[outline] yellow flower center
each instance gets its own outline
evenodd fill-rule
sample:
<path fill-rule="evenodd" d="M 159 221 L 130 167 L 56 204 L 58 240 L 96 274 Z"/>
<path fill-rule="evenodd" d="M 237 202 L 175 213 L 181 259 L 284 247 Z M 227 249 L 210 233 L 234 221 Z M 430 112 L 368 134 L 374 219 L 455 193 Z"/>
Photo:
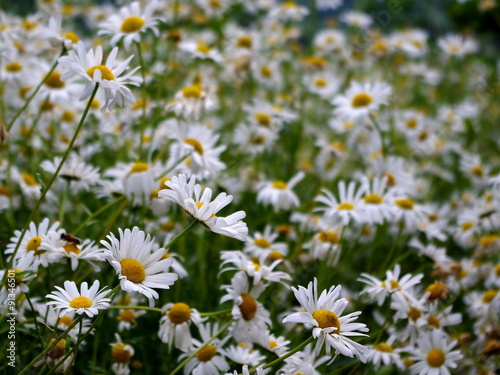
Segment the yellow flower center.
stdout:
<path fill-rule="evenodd" d="M 115 78 L 111 70 L 107 67 L 103 65 L 100 65 L 89 68 L 86 73 L 93 79 L 94 79 L 94 74 L 95 70 L 99 70 L 101 73 L 102 79 L 105 80 L 111 81 L 115 79 Z"/>
<path fill-rule="evenodd" d="M 38 250 L 41 244 L 42 240 L 43 239 L 39 236 L 37 236 L 32 238 L 28 241 L 28 242 L 26 246 L 27 251 L 34 251 L 37 256 L 38 254 Z"/>
<path fill-rule="evenodd" d="M 357 94 L 352 100 L 352 106 L 356 108 L 360 107 L 364 107 L 370 104 L 373 100 L 371 96 L 365 93 L 359 93 L 361 94 Z"/>
<path fill-rule="evenodd" d="M 256 113 L 255 116 L 254 116 L 258 123 L 263 126 L 270 126 L 271 122 L 271 118 L 268 114 L 264 113 Z"/>
<path fill-rule="evenodd" d="M 121 26 L 121 31 L 124 33 L 132 33 L 141 30 L 145 22 L 142 18 L 136 16 L 132 16 L 124 20 Z"/>
<path fill-rule="evenodd" d="M 65 38 L 69 40 L 74 44 L 76 44 L 79 40 L 79 38 L 75 33 L 71 32 L 66 32 L 64 35 Z"/>
<path fill-rule="evenodd" d="M 81 251 L 75 244 L 71 243 L 67 243 L 67 244 L 63 246 L 64 250 L 69 254 L 69 253 L 73 253 L 77 254 L 81 253 Z"/>
<path fill-rule="evenodd" d="M 149 166 L 147 163 L 141 162 L 136 162 L 131 168 L 130 173 L 140 173 L 149 170 Z"/>
<path fill-rule="evenodd" d="M 23 66 L 18 62 L 13 62 L 11 63 L 6 65 L 5 67 L 6 71 L 11 72 L 18 72 L 22 70 L 23 68 Z"/>
<path fill-rule="evenodd" d="M 126 349 L 126 348 L 125 344 L 117 344 L 112 347 L 111 354 L 112 357 L 115 363 L 127 363 L 129 362 L 132 355 L 130 351 Z"/>
<path fill-rule="evenodd" d="M 383 201 L 382 197 L 380 195 L 374 194 L 369 194 L 364 197 L 364 199 L 365 203 L 372 204 L 381 204 Z"/>
<path fill-rule="evenodd" d="M 61 74 L 59 72 L 53 71 L 49 76 L 45 82 L 45 86 L 46 85 L 52 88 L 61 88 L 65 86 L 65 83 L 59 78 L 61 78 Z"/>
<path fill-rule="evenodd" d="M 121 266 L 121 274 L 126 277 L 130 281 L 136 283 L 141 283 L 145 278 L 145 271 L 144 267 L 141 263 L 134 259 L 127 258 L 120 262 Z"/>
<path fill-rule="evenodd" d="M 62 324 L 68 327 L 73 323 L 73 319 L 66 315 L 60 318 L 59 319 L 58 324 Z"/>
<path fill-rule="evenodd" d="M 417 120 L 413 118 L 412 118 L 407 121 L 406 126 L 408 129 L 412 129 L 416 127 L 418 124 Z"/>
<path fill-rule="evenodd" d="M 337 209 L 340 210 L 353 210 L 355 208 L 353 204 L 345 202 L 338 205 Z"/>
<path fill-rule="evenodd" d="M 461 225 L 462 230 L 465 231 L 473 227 L 474 225 L 474 223 L 472 222 L 466 222 Z"/>
<path fill-rule="evenodd" d="M 217 350 L 215 346 L 211 345 L 206 345 L 197 355 L 197 359 L 201 362 L 207 362 L 211 360 L 217 353 Z"/>
<path fill-rule="evenodd" d="M 84 308 L 84 309 L 92 307 L 92 302 L 89 298 L 82 296 L 78 297 L 77 297 L 71 300 L 69 306 L 75 309 L 79 309 Z"/>
<path fill-rule="evenodd" d="M 64 354 L 66 349 L 66 340 L 62 339 L 49 351 L 48 356 L 52 359 L 57 359 L 61 358 Z M 49 344 L 52 344 L 55 340 L 53 337 L 49 342 Z"/>
<path fill-rule="evenodd" d="M 286 8 L 296 8 L 298 7 L 296 3 L 293 1 L 286 1 L 282 3 L 282 6 Z"/>
<path fill-rule="evenodd" d="M 430 294 L 428 298 L 430 301 L 438 299 L 443 298 L 445 297 L 448 291 L 448 289 L 444 283 L 438 281 L 430 285 L 426 288 L 425 292 L 429 292 Z"/>
<path fill-rule="evenodd" d="M 500 264 L 498 264 L 495 268 L 495 275 L 498 277 L 500 277 Z"/>
<path fill-rule="evenodd" d="M 445 356 L 442 350 L 438 349 L 433 349 L 428 353 L 427 358 L 427 362 L 429 366 L 437 368 L 442 366 L 445 361 Z"/>
<path fill-rule="evenodd" d="M 64 122 L 73 122 L 75 118 L 75 116 L 73 112 L 69 111 L 64 111 L 61 117 L 61 121 Z"/>
<path fill-rule="evenodd" d="M 390 187 L 394 186 L 396 183 L 396 178 L 390 173 L 387 172 L 383 174 L 387 179 L 387 185 Z"/>
<path fill-rule="evenodd" d="M 269 348 L 272 349 L 273 349 L 278 346 L 278 343 L 275 341 L 270 341 L 269 344 Z"/>
<path fill-rule="evenodd" d="M 272 75 L 272 71 L 269 67 L 265 66 L 262 66 L 260 70 L 261 74 L 265 77 L 271 77 Z"/>
<path fill-rule="evenodd" d="M 422 312 L 417 308 L 413 306 L 412 306 L 407 314 L 408 318 L 413 321 L 415 322 L 422 316 Z"/>
<path fill-rule="evenodd" d="M 124 310 L 119 314 L 118 319 L 119 320 L 130 323 L 135 322 L 135 316 L 132 310 Z"/>
<path fill-rule="evenodd" d="M 336 330 L 332 331 L 331 334 L 340 334 L 340 323 L 337 315 L 331 311 L 325 310 L 316 310 L 312 315 L 313 319 L 318 322 L 318 327 L 322 329 L 332 327 L 336 328 Z"/>
<path fill-rule="evenodd" d="M 272 185 L 273 188 L 281 190 L 285 190 L 287 187 L 287 183 L 281 180 L 277 180 L 273 182 Z"/>
<path fill-rule="evenodd" d="M 428 317 L 427 322 L 429 326 L 432 326 L 438 329 L 442 326 L 441 325 L 440 321 L 438 317 L 434 315 L 432 315 Z"/>
<path fill-rule="evenodd" d="M 202 145 L 198 140 L 191 138 L 189 138 L 184 140 L 185 143 L 191 145 L 194 149 L 195 151 L 201 155 L 205 154 L 204 153 L 204 150 Z"/>
<path fill-rule="evenodd" d="M 283 254 L 282 254 L 277 251 L 272 251 L 268 256 L 268 257 L 271 262 L 279 259 L 281 260 L 285 258 Z"/>
<path fill-rule="evenodd" d="M 482 302 L 486 304 L 491 302 L 498 294 L 498 290 L 491 289 L 486 291 L 485 291 L 482 298 Z"/>
<path fill-rule="evenodd" d="M 270 245 L 269 241 L 264 238 L 259 238 L 254 240 L 254 244 L 262 248 L 270 248 L 271 244 Z"/>
<path fill-rule="evenodd" d="M 16 286 L 20 285 L 24 277 L 24 275 L 18 275 L 18 276 L 14 278 L 15 284 Z M 8 273 L 13 273 L 16 275 L 22 272 L 21 270 L 17 269 L 13 269 Z M 8 288 L 8 284 L 6 282 L 5 287 Z"/>
<path fill-rule="evenodd" d="M 482 246 L 486 246 L 491 244 L 500 240 L 500 236 L 499 235 L 491 234 L 490 235 L 486 235 L 480 238 L 479 245 Z"/>
<path fill-rule="evenodd" d="M 318 237 L 319 241 L 323 242 L 327 242 L 333 245 L 338 244 L 339 242 L 339 238 L 337 234 L 333 232 L 329 231 L 327 232 L 320 232 L 318 235 Z"/>
<path fill-rule="evenodd" d="M 316 80 L 315 78 L 314 84 L 315 86 L 320 87 L 326 87 L 327 85 L 327 81 L 323 78 L 317 78 Z"/>
<path fill-rule="evenodd" d="M 177 303 L 172 306 L 168 312 L 168 317 L 170 321 L 174 324 L 178 324 L 177 325 L 185 323 L 189 321 L 191 314 L 191 309 L 187 304 L 180 302 L 182 303 Z"/>
<path fill-rule="evenodd" d="M 387 342 L 382 342 L 374 346 L 374 349 L 383 352 L 391 353 L 395 350 L 394 349 L 391 345 L 386 343 Z"/>
<path fill-rule="evenodd" d="M 410 198 L 406 198 L 404 199 L 400 199 L 395 201 L 395 204 L 402 208 L 403 209 L 408 210 L 412 210 L 414 206 L 414 202 Z"/>
<path fill-rule="evenodd" d="M 210 47 L 208 45 L 201 43 L 200 42 L 197 46 L 196 50 L 202 53 L 207 54 L 210 52 Z"/>
<path fill-rule="evenodd" d="M 239 306 L 243 319 L 247 320 L 248 321 L 252 319 L 253 319 L 256 314 L 258 305 L 257 304 L 256 300 L 251 296 L 247 294 L 242 294 L 241 296 L 243 301 Z"/>
<path fill-rule="evenodd" d="M 28 173 L 24 172 L 20 174 L 22 178 L 25 183 L 30 186 L 37 186 L 38 184 L 34 176 Z"/>
<path fill-rule="evenodd" d="M 221 7 L 222 5 L 220 1 L 218 0 L 210 0 L 209 3 L 210 7 L 217 9 Z"/>
<path fill-rule="evenodd" d="M 202 95 L 202 91 L 201 90 L 197 85 L 192 85 L 194 86 L 189 86 L 182 89 L 182 94 L 185 98 L 189 98 L 200 99 Z"/>
<path fill-rule="evenodd" d="M 252 47 L 253 43 L 253 41 L 251 37 L 249 36 L 243 36 L 238 39 L 236 43 L 238 47 L 250 49 Z"/>

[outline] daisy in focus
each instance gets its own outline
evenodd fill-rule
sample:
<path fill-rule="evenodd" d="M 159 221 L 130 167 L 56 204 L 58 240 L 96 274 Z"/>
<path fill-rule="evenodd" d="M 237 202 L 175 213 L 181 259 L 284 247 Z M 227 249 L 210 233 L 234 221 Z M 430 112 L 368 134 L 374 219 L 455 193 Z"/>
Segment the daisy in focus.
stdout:
<path fill-rule="evenodd" d="M 104 91 L 105 103 L 100 111 L 113 110 L 116 105 L 123 106 L 135 102 L 135 98 L 131 91 L 126 85 L 139 86 L 142 82 L 142 78 L 132 76 L 140 68 L 138 67 L 122 76 L 133 57 L 133 55 L 123 62 L 119 63 L 116 60 L 118 52 L 117 46 L 112 50 L 108 57 L 105 65 L 103 65 L 103 50 L 101 46 L 97 46 L 95 50 L 90 49 L 86 52 L 84 44 L 81 40 L 71 52 L 66 56 L 59 58 L 59 63 L 64 74 L 61 77 L 61 81 L 65 81 L 75 75 L 83 79 L 86 83 L 84 90 L 79 99 L 81 102 L 91 96 L 96 84 L 99 84 Z"/>
<path fill-rule="evenodd" d="M 99 291 L 100 282 L 96 279 L 89 290 L 87 282 L 83 282 L 81 285 L 81 293 L 74 282 L 70 281 L 64 281 L 64 288 L 56 287 L 57 291 L 47 295 L 46 298 L 54 300 L 47 302 L 47 305 L 52 305 L 61 310 L 59 317 L 62 317 L 73 311 L 80 315 L 84 313 L 91 318 L 98 314 L 98 310 L 104 309 L 108 309 L 110 305 L 111 299 L 106 297 L 110 293 L 105 287 Z"/>
<path fill-rule="evenodd" d="M 315 350 L 316 357 L 318 356 L 324 344 L 327 355 L 331 355 L 332 347 L 336 352 L 348 357 L 355 357 L 364 363 L 369 352 L 368 348 L 348 338 L 348 336 L 368 336 L 362 332 L 368 332 L 366 325 L 361 323 L 352 323 L 362 313 L 358 311 L 341 317 L 349 302 L 344 298 L 340 298 L 341 286 L 331 287 L 328 291 L 324 290 L 318 297 L 317 280 L 315 277 L 313 282 L 309 283 L 307 289 L 301 286 L 297 289 L 293 287 L 291 288 L 300 304 L 304 312 L 299 312 L 289 315 L 283 319 L 283 323 L 300 323 L 313 326 L 313 337 L 317 339 Z"/>
<path fill-rule="evenodd" d="M 154 299 L 159 299 L 159 294 L 152 288 L 165 289 L 169 289 L 179 277 L 176 273 L 167 272 L 173 261 L 172 258 L 161 259 L 164 254 L 164 249 L 159 249 L 153 240 L 136 226 L 132 230 L 128 229 L 123 230 L 119 227 L 119 240 L 111 233 L 107 236 L 108 242 L 104 240 L 100 242 L 106 249 L 105 254 L 106 258 L 116 271 L 119 279 L 121 288 L 126 292 L 138 292 L 146 296 L 149 300 L 150 307 L 154 307 Z"/>

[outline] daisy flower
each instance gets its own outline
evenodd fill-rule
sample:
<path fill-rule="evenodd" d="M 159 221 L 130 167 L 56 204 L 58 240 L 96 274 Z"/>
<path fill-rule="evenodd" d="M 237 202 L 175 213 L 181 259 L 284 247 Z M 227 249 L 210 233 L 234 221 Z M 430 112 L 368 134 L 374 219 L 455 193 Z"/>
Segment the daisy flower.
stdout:
<path fill-rule="evenodd" d="M 62 317 L 73 311 L 80 315 L 84 313 L 91 318 L 98 314 L 98 310 L 104 309 L 108 309 L 110 305 L 111 299 L 106 297 L 109 291 L 105 287 L 99 291 L 100 282 L 96 279 L 89 290 L 87 282 L 83 282 L 81 285 L 81 293 L 74 282 L 70 281 L 64 281 L 64 289 L 60 287 L 56 286 L 57 291 L 47 295 L 46 298 L 54 300 L 47 302 L 47 305 L 53 305 L 58 309 L 62 309 L 59 316 Z"/>
<path fill-rule="evenodd" d="M 304 172 L 299 172 L 287 182 L 280 180 L 276 180 L 273 182 L 265 182 L 258 184 L 259 191 L 257 195 L 257 202 L 266 205 L 272 205 L 275 212 L 282 210 L 289 210 L 293 207 L 299 206 L 300 202 L 297 196 L 293 191 L 294 186 L 304 178 L 305 174 Z"/>
<path fill-rule="evenodd" d="M 155 0 L 146 3 L 148 4 L 142 13 L 139 2 L 133 2 L 128 6 L 124 6 L 120 9 L 119 14 L 114 14 L 106 21 L 99 25 L 98 35 L 103 35 L 112 36 L 110 43 L 115 46 L 123 37 L 123 43 L 126 51 L 130 51 L 130 47 L 133 42 L 139 43 L 141 39 L 140 33 L 145 33 L 148 29 L 153 31 L 157 38 L 159 35 L 159 29 L 156 27 L 157 21 L 152 17 L 159 3 Z"/>
<path fill-rule="evenodd" d="M 402 360 L 398 349 L 395 349 L 392 345 L 396 337 L 392 335 L 387 342 L 380 342 L 372 347 L 366 358 L 368 363 L 373 363 L 375 370 L 378 370 L 381 364 L 388 366 L 395 364 L 398 368 L 402 370 L 404 366 L 403 360 Z"/>
<path fill-rule="evenodd" d="M 366 29 L 370 26 L 373 21 L 372 17 L 365 13 L 354 11 L 350 11 L 343 13 L 341 16 L 341 20 L 347 24 L 351 26 L 357 27 L 362 29 Z"/>
<path fill-rule="evenodd" d="M 366 216 L 366 221 L 372 224 L 381 224 L 385 221 L 389 220 L 392 216 L 392 211 L 389 203 L 390 191 L 387 191 L 387 176 L 382 178 L 375 177 L 371 182 L 367 177 L 363 177 L 362 184 L 363 184 L 365 193 L 363 197 L 363 210 Z"/>
<path fill-rule="evenodd" d="M 447 55 L 452 56 L 462 57 L 468 54 L 474 53 L 478 51 L 479 47 L 477 41 L 471 38 L 458 35 L 451 34 L 444 37 L 439 38 L 437 44 Z"/>
<path fill-rule="evenodd" d="M 154 241 L 147 235 L 137 227 L 134 227 L 131 232 L 128 228 L 124 231 L 119 227 L 120 239 L 117 239 L 112 232 L 107 236 L 109 243 L 104 240 L 100 242 L 106 249 L 105 254 L 106 258 L 116 271 L 119 279 L 122 290 L 129 292 L 138 292 L 146 296 L 149 300 L 150 307 L 154 307 L 154 300 L 159 298 L 158 293 L 151 288 L 168 289 L 178 278 L 178 274 L 166 272 L 173 262 L 172 258 L 161 259 L 164 253 L 164 249 L 158 249 Z"/>
<path fill-rule="evenodd" d="M 97 84 L 104 90 L 105 103 L 101 110 L 102 111 L 114 109 L 115 105 L 124 106 L 134 102 L 135 98 L 131 91 L 126 85 L 139 86 L 142 82 L 142 78 L 132 76 L 140 68 L 138 67 L 122 76 L 133 56 L 131 56 L 125 61 L 119 64 L 116 60 L 118 52 L 117 46 L 112 50 L 108 57 L 105 65 L 103 65 L 103 50 L 101 46 L 97 46 L 96 50 L 90 49 L 86 53 L 84 43 L 80 41 L 76 44 L 76 49 L 70 51 L 68 55 L 58 59 L 63 74 L 60 79 L 64 82 L 75 74 L 87 82 L 79 101 L 82 101 L 89 97 Z"/>
<path fill-rule="evenodd" d="M 368 336 L 362 332 L 368 332 L 366 325 L 361 323 L 353 323 L 362 312 L 354 312 L 345 316 L 341 316 L 349 302 L 344 298 L 340 298 L 341 286 L 332 287 L 327 291 L 323 291 L 318 297 L 317 280 L 315 277 L 314 282 L 310 282 L 307 289 L 301 286 L 297 289 L 293 287 L 291 288 L 304 311 L 291 314 L 283 319 L 283 323 L 300 323 L 313 326 L 313 337 L 317 339 L 315 351 L 317 357 L 325 344 L 326 354 L 330 357 L 332 348 L 338 353 L 348 357 L 355 357 L 364 363 L 366 362 L 366 356 L 369 352 L 368 348 L 348 338 L 348 336 Z"/>
<path fill-rule="evenodd" d="M 314 352 L 312 345 L 308 344 L 304 349 L 304 351 L 300 351 L 291 356 L 285 360 L 286 364 L 283 368 L 279 370 L 278 374 L 283 375 L 295 374 L 312 375 L 322 375 L 315 369 L 330 359 L 327 356 L 317 357 Z"/>
<path fill-rule="evenodd" d="M 193 323 L 198 326 L 208 318 L 202 318 L 197 310 L 182 302 L 177 303 L 169 303 L 163 306 L 162 309 L 163 316 L 160 321 L 160 326 L 158 334 L 162 342 L 167 343 L 170 350 L 173 345 L 180 350 L 187 351 L 192 345 L 192 339 L 190 331 L 190 324 Z"/>
<path fill-rule="evenodd" d="M 210 344 L 205 346 L 197 355 L 187 362 L 184 368 L 184 374 L 218 375 L 223 371 L 227 371 L 229 366 L 225 358 L 225 354 L 222 348 L 223 344 L 229 339 L 229 335 L 226 338 L 221 340 L 217 339 L 213 340 Z M 213 326 L 209 323 L 199 325 L 199 330 L 202 341 L 193 340 L 193 347 L 189 349 L 189 351 L 179 357 L 179 360 L 181 360 L 202 347 L 204 342 L 206 342 L 218 332 L 220 324 L 216 323 Z"/>
<path fill-rule="evenodd" d="M 115 374 L 128 374 L 130 371 L 128 367 L 131 358 L 135 352 L 132 346 L 123 342 L 120 337 L 119 334 L 115 334 L 115 338 L 116 342 L 110 344 L 111 348 L 111 354 L 113 361 L 112 369 Z"/>
<path fill-rule="evenodd" d="M 264 255 L 267 256 L 273 252 L 277 252 L 285 256 L 288 252 L 288 245 L 283 242 L 276 242 L 277 237 L 278 239 L 279 234 L 273 231 L 271 225 L 266 225 L 263 232 L 256 231 L 251 235 L 247 236 L 247 239 L 245 243 L 244 252 L 248 253 L 255 257 L 259 258 Z"/>
<path fill-rule="evenodd" d="M 356 81 L 351 83 L 345 94 L 337 96 L 332 102 L 336 107 L 334 114 L 339 116 L 344 119 L 354 121 L 367 119 L 372 111 L 376 111 L 381 105 L 386 104 L 389 96 L 392 90 L 390 86 L 386 84 L 378 82 L 372 83 L 361 83 Z"/>
<path fill-rule="evenodd" d="M 248 233 L 248 229 L 245 223 L 241 221 L 246 215 L 244 211 L 239 211 L 226 217 L 215 216 L 220 210 L 226 206 L 233 200 L 232 196 L 225 193 L 220 193 L 212 202 L 212 190 L 209 188 L 202 189 L 201 185 L 195 183 L 195 178 L 193 175 L 188 182 L 186 175 L 181 174 L 178 176 L 173 176 L 171 180 L 164 183 L 168 187 L 158 192 L 158 197 L 166 197 L 174 201 L 196 220 L 201 222 L 207 226 L 211 231 L 243 241 Z"/>
<path fill-rule="evenodd" d="M 456 341 L 450 342 L 445 334 L 441 330 L 436 330 L 429 333 L 423 333 L 417 341 L 417 347 L 412 351 L 413 355 L 409 359 L 417 362 L 410 367 L 411 374 L 420 375 L 446 375 L 450 374 L 449 369 L 456 368 L 458 363 L 463 357 L 458 350 L 451 350 L 456 346 Z"/>
<path fill-rule="evenodd" d="M 365 190 L 365 186 L 361 186 L 356 192 L 356 182 L 350 182 L 346 189 L 346 184 L 343 180 L 338 183 L 339 196 L 338 200 L 329 190 L 325 189 L 322 190 L 323 194 L 314 200 L 324 204 L 328 207 L 321 207 L 316 209 L 316 211 L 323 211 L 325 219 L 331 222 L 341 221 L 344 226 L 349 224 L 352 219 L 359 224 L 365 220 L 362 213 L 361 206 L 362 196 Z"/>
<path fill-rule="evenodd" d="M 166 106 L 166 109 L 174 112 L 178 116 L 183 115 L 187 117 L 193 117 L 198 119 L 202 110 L 208 110 L 213 107 L 214 103 L 203 89 L 201 85 L 191 85 L 183 88 L 175 94 L 174 100 Z"/>

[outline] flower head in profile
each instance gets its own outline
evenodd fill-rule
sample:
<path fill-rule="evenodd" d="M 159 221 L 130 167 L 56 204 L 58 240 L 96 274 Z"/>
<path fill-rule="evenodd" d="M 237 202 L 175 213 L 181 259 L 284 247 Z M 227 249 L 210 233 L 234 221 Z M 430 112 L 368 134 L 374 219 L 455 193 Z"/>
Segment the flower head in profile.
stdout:
<path fill-rule="evenodd" d="M 297 196 L 293 190 L 294 186 L 302 180 L 305 176 L 304 172 L 299 172 L 287 182 L 280 180 L 276 180 L 273 182 L 262 182 L 259 187 L 260 189 L 257 195 L 257 202 L 261 202 L 265 205 L 272 205 L 275 212 L 282 210 L 289 210 L 293 207 L 299 206 L 300 202 Z"/>
<path fill-rule="evenodd" d="M 135 102 L 135 98 L 131 91 L 126 85 L 139 86 L 142 82 L 142 78 L 132 76 L 140 68 L 137 67 L 128 73 L 123 75 L 133 57 L 133 55 L 123 62 L 119 63 L 116 59 L 118 52 L 117 46 L 112 50 L 108 57 L 105 65 L 103 65 L 103 50 L 101 46 L 97 46 L 95 50 L 90 49 L 86 52 L 84 43 L 80 41 L 76 44 L 76 49 L 70 51 L 68 55 L 58 59 L 59 63 L 64 73 L 61 77 L 61 81 L 66 81 L 75 74 L 87 82 L 79 101 L 82 101 L 91 96 L 96 84 L 100 84 L 100 89 L 104 89 L 105 103 L 101 111 L 109 110 L 113 110 L 116 105 L 123 106 Z"/>
<path fill-rule="evenodd" d="M 81 290 L 79 291 L 75 282 L 69 281 L 64 281 L 64 288 L 56 286 L 57 291 L 47 295 L 46 298 L 54 300 L 47 302 L 47 305 L 52 305 L 61 310 L 59 317 L 62 317 L 74 311 L 78 314 L 85 314 L 90 317 L 98 314 L 98 310 L 109 308 L 111 299 L 106 297 L 108 293 L 105 287 L 99 291 L 100 282 L 96 279 L 89 290 L 87 282 L 83 282 L 81 285 Z"/>
<path fill-rule="evenodd" d="M 297 289 L 293 287 L 291 288 L 304 311 L 291 314 L 284 318 L 283 323 L 300 323 L 313 326 L 313 337 L 317 339 L 315 351 L 317 357 L 325 344 L 326 354 L 330 355 L 332 347 L 338 353 L 348 357 L 356 357 L 362 362 L 366 363 L 366 355 L 370 352 L 368 348 L 348 338 L 350 336 L 368 336 L 363 333 L 368 331 L 367 325 L 360 323 L 353 323 L 362 312 L 354 312 L 344 316 L 341 316 L 348 304 L 347 298 L 340 298 L 341 286 L 331 287 L 328 291 L 324 290 L 318 297 L 317 280 L 315 277 L 314 282 L 309 283 L 307 289 L 301 286 Z"/>
<path fill-rule="evenodd" d="M 106 247 L 105 255 L 107 259 L 116 271 L 119 279 L 122 290 L 129 292 L 138 292 L 146 296 L 149 300 L 150 307 L 154 307 L 154 299 L 158 299 L 160 295 L 152 288 L 167 289 L 178 279 L 178 274 L 166 272 L 174 260 L 171 258 L 162 259 L 164 253 L 164 249 L 159 249 L 153 240 L 136 226 L 132 230 L 128 229 L 123 230 L 119 229 L 120 238 L 118 240 L 112 233 L 107 236 L 108 242 L 104 240 L 100 243 Z"/>

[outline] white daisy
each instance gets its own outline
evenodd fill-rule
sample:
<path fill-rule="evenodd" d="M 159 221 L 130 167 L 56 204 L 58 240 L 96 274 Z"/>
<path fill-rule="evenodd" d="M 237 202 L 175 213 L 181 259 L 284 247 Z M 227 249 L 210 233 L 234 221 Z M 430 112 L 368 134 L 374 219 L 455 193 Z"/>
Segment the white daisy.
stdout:
<path fill-rule="evenodd" d="M 101 46 L 97 46 L 96 50 L 90 49 L 86 53 L 84 43 L 80 41 L 76 46 L 76 50 L 70 51 L 68 55 L 59 58 L 59 64 L 64 73 L 61 77 L 62 82 L 76 74 L 87 82 L 79 101 L 82 101 L 89 97 L 93 91 L 97 82 L 104 91 L 105 99 L 105 103 L 101 110 L 113 110 L 115 105 L 124 106 L 135 101 L 135 98 L 130 89 L 124 85 L 130 85 L 139 86 L 142 82 L 142 78 L 132 76 L 140 68 L 138 67 L 122 76 L 133 56 L 130 56 L 126 61 L 119 63 L 115 60 L 118 53 L 118 48 L 116 47 L 112 50 L 108 57 L 105 65 L 102 65 L 103 55 L 103 51 Z"/>
<path fill-rule="evenodd" d="M 139 2 L 134 2 L 127 6 L 122 6 L 118 14 L 114 14 L 106 21 L 99 25 L 98 35 L 105 35 L 112 36 L 110 44 L 114 46 L 123 38 L 125 50 L 129 51 L 132 43 L 141 41 L 140 33 L 144 33 L 148 30 L 152 30 L 157 37 L 159 36 L 159 29 L 156 27 L 157 21 L 152 17 L 159 3 L 155 0 L 146 3 L 148 4 L 142 13 Z"/>
<path fill-rule="evenodd" d="M 305 174 L 304 172 L 299 172 L 287 182 L 281 180 L 277 180 L 273 182 L 266 182 L 260 183 L 258 187 L 259 191 L 257 195 L 257 202 L 266 205 L 272 205 L 275 212 L 282 210 L 289 210 L 293 207 L 299 206 L 300 202 L 297 196 L 293 190 L 294 186 L 304 178 Z"/>
<path fill-rule="evenodd" d="M 122 290 L 129 292 L 138 292 L 146 296 L 149 300 L 150 307 L 154 307 L 154 300 L 159 298 L 158 293 L 151 288 L 168 289 L 178 278 L 178 274 L 166 272 L 172 263 L 172 258 L 161 259 L 164 253 L 164 249 L 159 249 L 153 240 L 136 226 L 131 231 L 127 228 L 124 232 L 120 227 L 119 229 L 120 239 L 117 239 L 112 232 L 107 236 L 109 243 L 104 240 L 100 243 L 107 248 L 105 254 L 107 259 L 116 271 L 119 279 Z"/>
<path fill-rule="evenodd" d="M 441 330 L 436 330 L 429 333 L 424 333 L 417 341 L 417 347 L 412 351 L 413 355 L 409 359 L 417 362 L 410 367 L 411 374 L 426 375 L 446 375 L 450 374 L 449 368 L 456 368 L 458 363 L 463 357 L 458 350 L 453 350 L 457 341 L 450 342 L 447 336 Z"/>
<path fill-rule="evenodd" d="M 89 290 L 87 282 L 83 282 L 81 285 L 81 293 L 74 282 L 70 281 L 64 281 L 64 289 L 57 286 L 55 288 L 59 290 L 45 296 L 46 298 L 54 300 L 47 302 L 47 305 L 54 305 L 56 309 L 61 309 L 60 316 L 61 317 L 73 311 L 80 315 L 84 313 L 91 318 L 98 314 L 98 310 L 104 309 L 108 309 L 110 305 L 111 299 L 106 297 L 109 292 L 105 287 L 99 291 L 100 282 L 96 279 Z"/>
<path fill-rule="evenodd" d="M 359 323 L 352 323 L 362 312 L 354 312 L 342 317 L 341 315 L 348 305 L 348 301 L 344 298 L 340 298 L 341 286 L 332 287 L 327 291 L 323 291 L 318 297 L 317 280 L 315 277 L 314 282 L 310 282 L 307 289 L 301 286 L 298 289 L 291 287 L 304 312 L 299 312 L 289 315 L 283 319 L 283 323 L 289 322 L 294 323 L 300 323 L 313 326 L 313 337 L 317 339 L 315 350 L 316 357 L 320 352 L 324 344 L 325 345 L 326 353 L 330 357 L 332 348 L 338 353 L 350 357 L 356 357 L 365 364 L 366 356 L 369 351 L 366 347 L 348 338 L 348 336 L 368 336 L 360 332 L 367 332 L 368 329 L 365 324 Z"/>
<path fill-rule="evenodd" d="M 366 187 L 362 186 L 356 191 L 356 182 L 350 182 L 346 189 L 346 184 L 343 180 L 338 183 L 339 196 L 338 200 L 329 190 L 325 189 L 322 190 L 323 194 L 314 200 L 324 204 L 328 207 L 318 207 L 315 211 L 324 211 L 324 218 L 331 223 L 337 223 L 339 220 L 345 226 L 352 220 L 358 223 L 364 222 L 364 218 L 361 201 Z"/>

